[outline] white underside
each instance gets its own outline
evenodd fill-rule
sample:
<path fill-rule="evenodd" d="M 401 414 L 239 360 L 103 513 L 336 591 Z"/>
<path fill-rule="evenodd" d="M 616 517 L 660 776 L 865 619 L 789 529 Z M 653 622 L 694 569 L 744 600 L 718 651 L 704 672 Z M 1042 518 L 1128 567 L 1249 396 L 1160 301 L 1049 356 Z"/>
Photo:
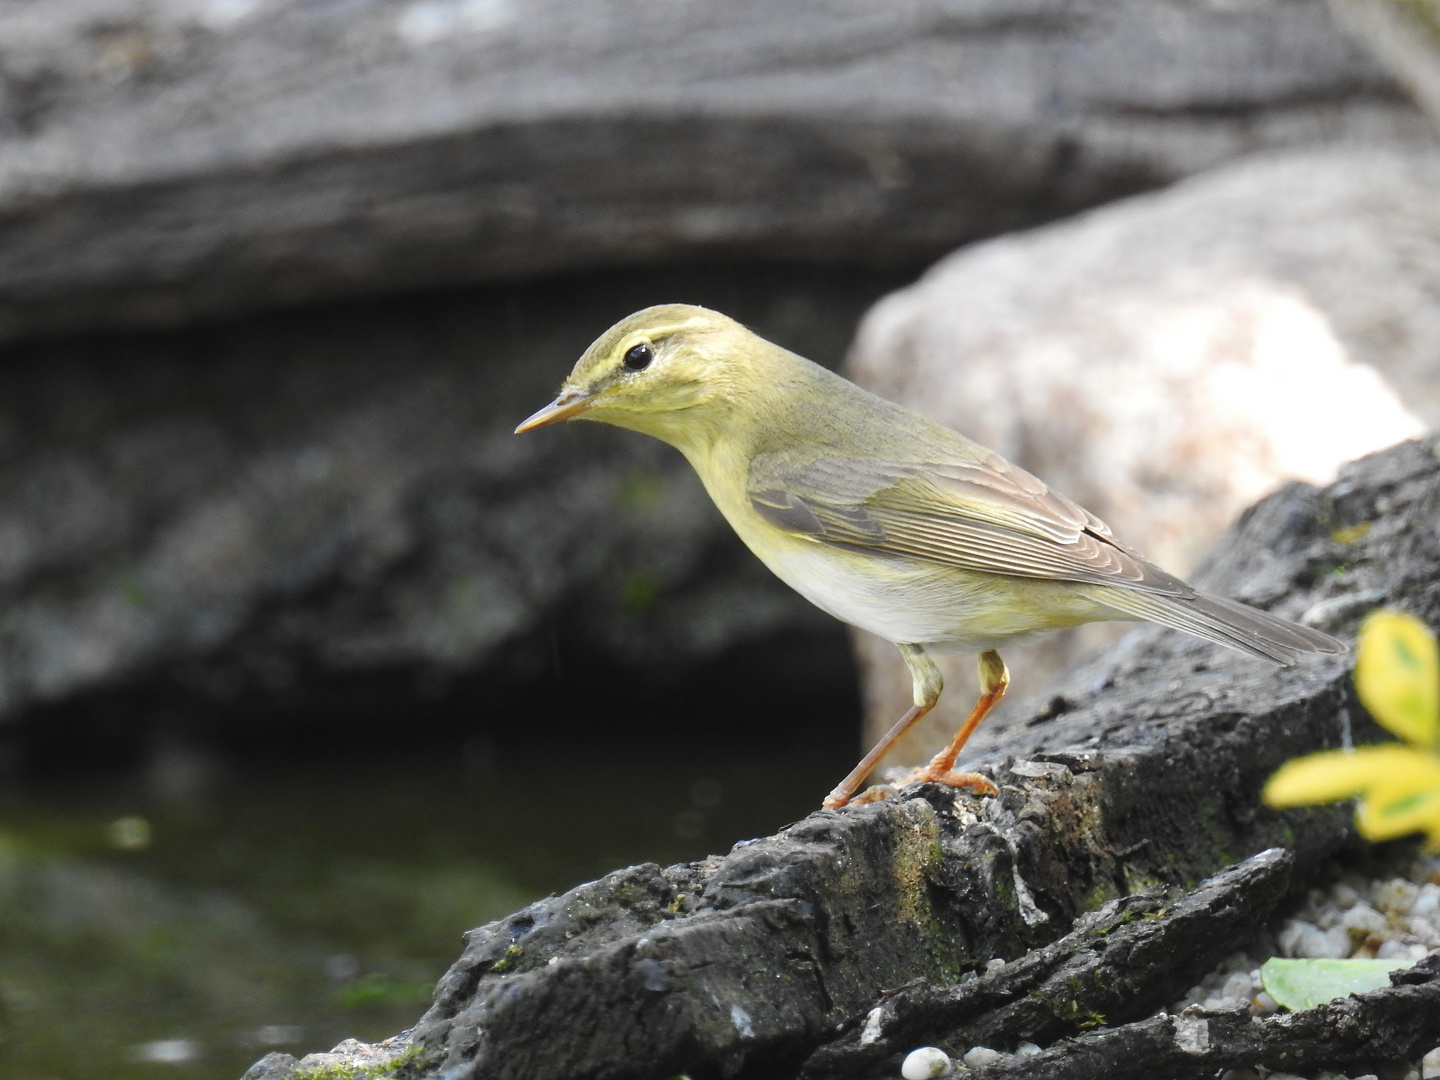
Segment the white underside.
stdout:
<path fill-rule="evenodd" d="M 1073 584 L 967 572 L 914 559 L 853 553 L 802 541 L 763 559 L 774 573 L 812 603 L 839 619 L 894 642 L 924 645 L 940 651 L 979 652 L 1058 626 L 1127 617 L 1092 598 L 1084 588 Z"/>
<path fill-rule="evenodd" d="M 692 458 L 715 503 L 748 547 L 783 581 L 828 614 L 892 642 L 925 646 L 941 652 L 982 652 L 1045 630 L 1094 621 L 1135 618 L 1103 603 L 1099 587 L 962 570 L 921 559 L 842 549 L 815 540 L 781 534 L 756 514 L 741 493 L 709 482 L 724 469 L 704 469 Z"/>

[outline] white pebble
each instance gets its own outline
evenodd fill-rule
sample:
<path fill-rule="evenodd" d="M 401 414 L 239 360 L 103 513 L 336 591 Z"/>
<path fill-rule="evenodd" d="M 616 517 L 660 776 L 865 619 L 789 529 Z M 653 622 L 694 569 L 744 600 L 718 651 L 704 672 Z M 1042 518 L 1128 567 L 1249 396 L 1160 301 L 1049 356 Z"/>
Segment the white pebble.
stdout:
<path fill-rule="evenodd" d="M 1005 1055 L 991 1048 L 980 1046 L 969 1049 L 963 1057 L 963 1062 L 967 1068 L 979 1068 L 999 1060 Z"/>
<path fill-rule="evenodd" d="M 1312 958 L 1346 958 L 1352 955 L 1354 948 L 1349 930 L 1344 927 L 1338 926 L 1324 933 L 1324 943 L 1315 945 L 1317 951 L 1312 954 Z"/>
<path fill-rule="evenodd" d="M 1436 1048 L 1425 1055 L 1422 1060 L 1422 1077 L 1426 1080 L 1431 1080 L 1436 1077 L 1440 1077 L 1440 1048 Z"/>
<path fill-rule="evenodd" d="M 1343 909 L 1347 909 L 1355 905 L 1361 898 L 1360 893 L 1351 885 L 1345 882 L 1339 882 L 1331 887 L 1331 896 L 1335 905 Z"/>
<path fill-rule="evenodd" d="M 1408 912 L 1419 896 L 1420 890 L 1418 886 L 1411 882 L 1402 878 L 1394 878 L 1380 885 L 1375 891 L 1375 906 L 1383 912 L 1401 914 Z"/>
<path fill-rule="evenodd" d="M 1017 1047 L 1015 1051 L 1015 1056 L 1032 1056 L 1043 1052 L 1041 1047 L 1031 1042 L 1021 1042 Z"/>
<path fill-rule="evenodd" d="M 1389 927 L 1386 917 L 1370 905 L 1363 903 L 1357 903 L 1347 910 L 1341 920 L 1341 925 L 1349 929 L 1353 929 L 1367 933 L 1382 933 Z"/>
<path fill-rule="evenodd" d="M 1219 997 L 1228 1000 L 1249 1001 L 1259 988 L 1252 980 L 1250 972 L 1236 972 L 1227 978 L 1220 991 Z"/>
<path fill-rule="evenodd" d="M 1420 889 L 1415 900 L 1408 913 L 1413 917 L 1431 919 L 1440 914 L 1440 885 L 1427 882 Z"/>
<path fill-rule="evenodd" d="M 1286 922 L 1277 935 L 1277 943 L 1280 953 L 1287 957 L 1293 957 L 1302 936 L 1315 928 L 1305 923 L 1293 919 Z"/>
<path fill-rule="evenodd" d="M 1376 958 L 1384 960 L 1396 959 L 1417 962 L 1425 958 L 1428 952 L 1426 946 L 1422 944 L 1407 944 L 1398 940 L 1392 939 L 1382 943 L 1376 951 Z"/>
<path fill-rule="evenodd" d="M 879 1041 L 882 1035 L 885 1015 L 885 1008 L 883 1003 L 871 1009 L 867 1016 L 860 1035 L 859 1042 L 861 1046 L 867 1046 Z"/>
<path fill-rule="evenodd" d="M 1225 957 L 1217 967 L 1217 972 L 1227 974 L 1240 971 L 1246 971 L 1253 968 L 1255 962 L 1243 951 L 1236 951 Z"/>
<path fill-rule="evenodd" d="M 1344 958 L 1350 955 L 1349 932 L 1343 927 L 1336 927 L 1329 931 L 1322 931 L 1313 924 L 1293 919 L 1288 921 L 1277 936 L 1281 952 L 1288 957 L 1313 958 Z"/>
<path fill-rule="evenodd" d="M 1433 916 L 1429 918 L 1413 914 L 1404 920 L 1404 926 L 1410 934 L 1432 948 L 1440 944 L 1440 917 Z"/>
<path fill-rule="evenodd" d="M 901 1067 L 901 1074 L 904 1080 L 930 1080 L 951 1075 L 954 1070 L 950 1058 L 939 1048 L 927 1046 L 915 1049 L 907 1055 Z"/>

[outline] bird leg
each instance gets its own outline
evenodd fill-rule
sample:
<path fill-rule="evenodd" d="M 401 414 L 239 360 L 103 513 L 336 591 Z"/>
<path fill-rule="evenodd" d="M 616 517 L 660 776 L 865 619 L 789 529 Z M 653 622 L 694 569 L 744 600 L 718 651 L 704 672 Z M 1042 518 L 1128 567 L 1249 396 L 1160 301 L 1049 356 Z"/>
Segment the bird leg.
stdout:
<path fill-rule="evenodd" d="M 1008 670 L 997 651 L 989 650 L 980 654 L 978 662 L 981 695 L 968 718 L 947 747 L 933 758 L 927 766 L 917 770 L 909 777 L 908 782 L 933 781 L 956 787 L 968 788 L 982 794 L 994 795 L 999 792 L 992 781 L 980 774 L 955 771 L 954 766 L 959 753 L 975 730 L 1003 696 L 1010 682 Z"/>
<path fill-rule="evenodd" d="M 924 716 L 933 709 L 943 688 L 943 679 L 938 669 L 920 645 L 896 643 L 901 655 L 912 676 L 913 704 L 836 788 L 827 796 L 822 805 L 828 808 L 837 808 L 845 805 L 868 775 L 897 741 Z"/>

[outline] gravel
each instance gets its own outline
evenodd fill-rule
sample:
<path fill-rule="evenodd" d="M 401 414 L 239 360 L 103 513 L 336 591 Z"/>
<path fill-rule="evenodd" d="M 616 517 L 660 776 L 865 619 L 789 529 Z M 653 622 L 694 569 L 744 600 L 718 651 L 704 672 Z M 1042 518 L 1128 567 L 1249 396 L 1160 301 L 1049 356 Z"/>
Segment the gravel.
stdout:
<path fill-rule="evenodd" d="M 1379 860 L 1361 869 L 1342 869 L 1329 887 L 1314 889 L 1274 927 L 1246 949 L 1232 954 L 1171 1007 L 1173 1013 L 1194 1005 L 1213 1011 L 1247 1003 L 1254 1015 L 1269 1015 L 1280 1008 L 1262 988 L 1260 967 L 1273 956 L 1300 958 L 1373 958 L 1418 961 L 1440 946 L 1440 857 L 1403 855 Z M 1352 1076 L 1327 1070 L 1306 1077 L 1261 1068 L 1228 1070 L 1220 1080 L 1378 1080 L 1373 1074 Z M 907 1058 L 905 1076 L 946 1076 L 934 1047 L 922 1047 Z M 974 1047 L 949 1065 L 960 1069 L 979 1068 L 1005 1055 L 990 1047 Z M 1436 1047 L 1403 1080 L 1440 1079 L 1440 1047 Z M 1026 1043 L 1016 1053 L 1038 1053 L 1039 1048 Z"/>
<path fill-rule="evenodd" d="M 1440 946 L 1440 857 L 1401 857 L 1368 869 L 1380 869 L 1376 877 L 1357 870 L 1344 871 L 1329 887 L 1312 889 L 1297 909 L 1290 911 L 1274 932 L 1264 935 L 1245 950 L 1233 953 L 1171 1008 L 1175 1013 L 1194 1004 L 1211 1011 L 1247 1002 L 1256 1016 L 1279 1011 L 1275 1001 L 1262 989 L 1260 967 L 1273 956 L 1301 958 L 1373 958 L 1418 961 Z M 1305 1077 L 1261 1070 L 1230 1070 L 1221 1080 L 1366 1080 L 1328 1071 Z M 1440 1047 L 1426 1055 L 1419 1071 L 1412 1070 L 1405 1080 L 1440 1077 Z"/>

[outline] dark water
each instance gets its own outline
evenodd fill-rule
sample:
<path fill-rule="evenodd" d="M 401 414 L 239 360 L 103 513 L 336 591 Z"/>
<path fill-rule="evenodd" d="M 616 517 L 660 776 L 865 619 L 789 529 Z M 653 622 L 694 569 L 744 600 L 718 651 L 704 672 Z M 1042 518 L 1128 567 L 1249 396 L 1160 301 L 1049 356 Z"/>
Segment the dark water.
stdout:
<path fill-rule="evenodd" d="M 662 760 L 583 753 L 571 761 L 524 753 L 499 766 L 455 753 L 430 759 L 311 761 L 284 771 L 256 770 L 177 748 L 146 774 L 34 785 L 10 793 L 0 809 L 0 1071 L 4 1078 L 234 1078 L 270 1048 L 304 1054 L 347 1038 L 378 1039 L 410 1026 L 428 1004 L 433 984 L 459 952 L 461 931 L 508 913 L 534 899 L 637 861 L 675 862 L 726 850 L 735 840 L 768 833 L 812 810 L 849 763 L 854 731 L 847 730 L 816 756 L 798 749 Z"/>

